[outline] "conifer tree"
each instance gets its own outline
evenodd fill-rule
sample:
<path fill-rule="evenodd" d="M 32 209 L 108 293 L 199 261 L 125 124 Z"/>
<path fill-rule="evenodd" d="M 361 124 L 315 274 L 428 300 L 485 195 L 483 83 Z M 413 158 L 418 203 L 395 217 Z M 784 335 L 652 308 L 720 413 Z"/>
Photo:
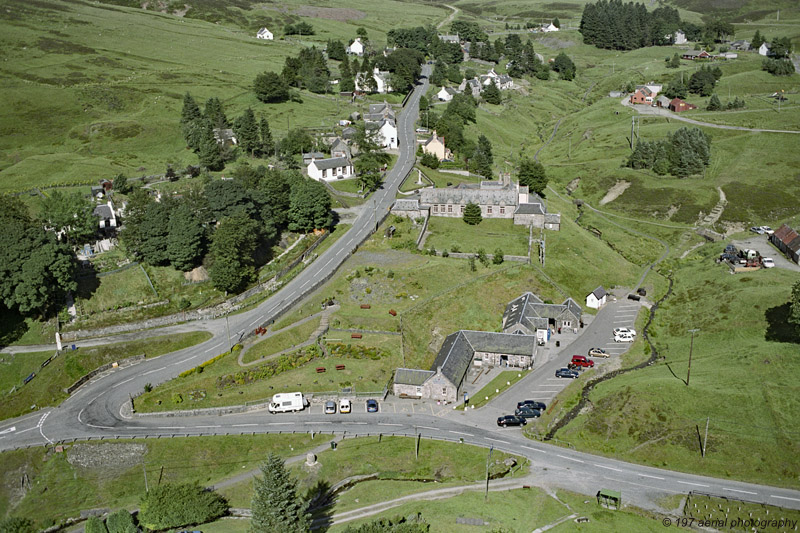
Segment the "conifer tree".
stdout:
<path fill-rule="evenodd" d="M 307 512 L 307 503 L 300 500 L 298 493 L 297 481 L 291 477 L 285 466 L 284 462 L 277 455 L 270 453 L 266 461 L 261 466 L 262 477 L 256 477 L 254 481 L 254 492 L 251 506 L 252 514 L 251 533 L 271 533 L 279 531 L 283 533 L 304 533 L 310 530 L 310 517 Z"/>
<path fill-rule="evenodd" d="M 254 155 L 259 146 L 259 128 L 253 112 L 251 108 L 247 108 L 242 115 L 236 121 L 233 128 L 238 140 L 239 145 L 244 151 L 252 156 Z"/>
<path fill-rule="evenodd" d="M 269 125 L 266 118 L 262 117 L 259 124 L 260 142 L 261 140 L 260 151 L 262 155 L 270 155 L 274 153 L 274 143 Z"/>
<path fill-rule="evenodd" d="M 200 134 L 197 149 L 198 154 L 201 165 L 213 171 L 221 170 L 224 166 L 221 148 L 214 137 L 213 130 L 211 123 L 206 120 Z"/>
<path fill-rule="evenodd" d="M 481 208 L 478 204 L 470 202 L 466 205 L 464 210 L 463 217 L 464 222 L 470 225 L 475 225 L 479 224 L 482 220 Z"/>

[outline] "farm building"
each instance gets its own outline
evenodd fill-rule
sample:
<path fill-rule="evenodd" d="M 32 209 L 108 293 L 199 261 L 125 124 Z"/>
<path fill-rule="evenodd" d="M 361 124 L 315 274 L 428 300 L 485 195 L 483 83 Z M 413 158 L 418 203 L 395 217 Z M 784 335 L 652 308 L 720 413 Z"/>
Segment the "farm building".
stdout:
<path fill-rule="evenodd" d="M 536 335 L 539 342 L 547 342 L 551 329 L 576 328 L 581 323 L 582 309 L 573 299 L 568 298 L 561 304 L 546 304 L 532 292 L 527 292 L 508 304 L 503 317 L 502 328 L 505 333 L 528 335 Z"/>
<path fill-rule="evenodd" d="M 800 234 L 784 223 L 781 227 L 776 230 L 773 234 L 769 236 L 769 240 L 788 258 L 796 263 L 800 264 Z"/>

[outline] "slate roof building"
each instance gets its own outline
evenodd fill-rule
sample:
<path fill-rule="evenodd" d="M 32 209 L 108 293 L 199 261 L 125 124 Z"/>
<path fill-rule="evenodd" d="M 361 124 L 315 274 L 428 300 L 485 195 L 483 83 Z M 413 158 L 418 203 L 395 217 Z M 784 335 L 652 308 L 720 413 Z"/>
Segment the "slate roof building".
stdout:
<path fill-rule="evenodd" d="M 586 297 L 586 301 L 585 303 L 588 308 L 598 309 L 607 303 L 607 293 L 603 287 L 599 286 Z"/>
<path fill-rule="evenodd" d="M 273 40 L 275 38 L 274 37 L 273 33 L 269 31 L 266 27 L 262 27 L 257 33 L 257 39 L 269 40 Z"/>
<path fill-rule="evenodd" d="M 505 333 L 528 335 L 536 335 L 538 343 L 542 344 L 549 340 L 549 331 L 553 329 L 568 328 L 576 328 L 581 323 L 582 311 L 580 305 L 571 298 L 567 298 L 562 304 L 546 304 L 532 292 L 527 292 L 508 304 L 503 316 L 502 328 Z"/>
<path fill-rule="evenodd" d="M 354 168 L 352 163 L 348 158 L 339 157 L 341 158 L 315 159 L 308 164 L 307 171 L 310 178 L 319 181 L 332 181 L 350 178 L 355 176 Z"/>

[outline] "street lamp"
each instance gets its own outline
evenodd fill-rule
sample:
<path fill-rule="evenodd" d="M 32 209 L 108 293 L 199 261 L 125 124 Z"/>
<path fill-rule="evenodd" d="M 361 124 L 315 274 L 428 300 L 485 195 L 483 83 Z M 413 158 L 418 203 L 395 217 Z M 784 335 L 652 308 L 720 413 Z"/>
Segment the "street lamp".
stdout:
<path fill-rule="evenodd" d="M 700 330 L 698 329 L 690 329 L 689 332 L 691 333 L 690 350 L 688 365 L 686 385 L 689 386 L 690 375 L 693 346 L 693 342 L 694 334 Z"/>

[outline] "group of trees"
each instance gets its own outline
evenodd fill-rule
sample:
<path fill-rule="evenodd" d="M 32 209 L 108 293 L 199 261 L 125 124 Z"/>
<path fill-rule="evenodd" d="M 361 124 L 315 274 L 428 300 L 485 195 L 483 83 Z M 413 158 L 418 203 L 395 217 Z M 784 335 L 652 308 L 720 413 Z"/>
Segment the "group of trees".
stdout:
<path fill-rule="evenodd" d="M 104 521 L 102 518 L 94 516 L 88 518 L 84 527 L 85 533 L 138 533 L 139 529 L 132 514 L 123 508 L 109 515 Z"/>
<path fill-rule="evenodd" d="M 745 103 L 744 99 L 740 99 L 738 96 L 733 99 L 735 100 L 729 100 L 727 104 L 723 105 L 717 95 L 713 94 L 709 100 L 709 102 L 707 105 L 706 110 L 711 111 L 728 110 L 744 108 L 745 107 Z"/>
<path fill-rule="evenodd" d="M 670 174 L 680 177 L 684 177 L 701 173 L 710 161 L 710 155 L 711 137 L 698 128 L 680 128 L 661 141 L 640 141 L 626 162 L 626 166 L 636 169 L 649 169 L 660 175 Z"/>
<path fill-rule="evenodd" d="M 543 196 L 548 180 L 544 166 L 539 162 L 531 158 L 523 157 L 520 162 L 517 174 L 518 180 L 520 185 L 529 187 L 530 192 Z"/>
<path fill-rule="evenodd" d="M 689 93 L 693 93 L 702 96 L 710 96 L 722 74 L 720 67 L 703 66 L 695 72 L 686 80 L 683 73 L 676 74 L 672 81 L 668 83 L 663 92 L 669 98 L 686 98 Z"/>
<path fill-rule="evenodd" d="M 598 2 L 585 5 L 579 30 L 583 36 L 584 42 L 601 48 L 623 50 L 630 50 L 648 46 L 670 44 L 673 33 L 679 29 L 686 31 L 677 10 L 669 7 L 659 7 L 649 12 L 643 3 L 625 3 L 621 0 L 599 0 Z"/>
<path fill-rule="evenodd" d="M 284 29 L 284 35 L 314 35 L 315 31 L 312 25 L 306 22 L 302 21 L 294 24 L 289 23 L 285 24 Z"/>
<path fill-rule="evenodd" d="M 288 86 L 300 89 L 306 89 L 313 93 L 321 94 L 329 92 L 330 86 L 330 73 L 325 56 L 321 50 L 313 46 L 308 48 L 302 48 L 296 57 L 290 56 L 286 57 L 281 75 L 284 81 Z"/>
<path fill-rule="evenodd" d="M 768 57 L 762 61 L 762 69 L 776 76 L 787 76 L 793 74 L 795 71 L 794 65 L 789 58 L 792 51 L 792 45 L 791 40 L 787 37 L 778 37 L 771 40 Z M 757 31 L 757 36 L 761 42 L 765 42 L 765 40 Z M 755 43 L 756 39 L 754 36 L 752 47 L 756 47 Z"/>
<path fill-rule="evenodd" d="M 207 263 L 214 286 L 223 291 L 239 291 L 253 279 L 258 248 L 269 246 L 283 229 L 305 232 L 330 226 L 330 198 L 324 186 L 293 171 L 284 172 L 243 164 L 233 171 L 233 180 L 207 180 L 202 187 L 191 190 L 181 198 L 166 197 L 157 203 L 144 189 L 136 189 L 130 194 L 123 227 L 120 238 L 128 250 L 141 260 L 152 265 L 170 265 L 182 272 Z"/>

